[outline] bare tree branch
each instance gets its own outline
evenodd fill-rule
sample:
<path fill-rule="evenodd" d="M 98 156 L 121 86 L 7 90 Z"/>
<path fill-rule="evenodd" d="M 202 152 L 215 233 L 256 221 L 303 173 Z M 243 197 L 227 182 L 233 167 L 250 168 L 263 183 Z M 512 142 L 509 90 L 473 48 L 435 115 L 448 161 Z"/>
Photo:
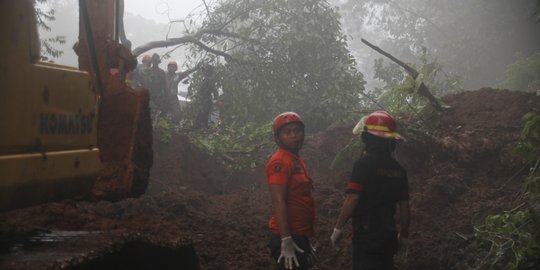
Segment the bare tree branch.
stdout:
<path fill-rule="evenodd" d="M 424 20 L 429 23 L 438 30 L 439 30 L 439 33 L 444 33 L 444 31 L 434 22 L 429 18 L 409 9 L 405 8 L 401 6 L 397 3 L 393 1 L 388 1 L 389 5 L 394 6 L 395 8 L 400 10 L 411 14 L 415 16 Z"/>
<path fill-rule="evenodd" d="M 205 44 L 198 40 L 193 40 L 192 42 L 200 47 L 204 50 L 211 53 L 222 56 L 228 61 L 228 60 L 232 60 L 238 62 L 237 60 L 236 60 L 230 55 L 222 51 L 216 50 L 205 45 Z"/>
<path fill-rule="evenodd" d="M 139 56 L 145 52 L 155 48 L 159 48 L 172 46 L 190 43 L 194 44 L 206 51 L 217 55 L 222 56 L 227 60 L 231 60 L 238 61 L 233 59 L 233 57 L 225 52 L 214 49 L 205 44 L 200 40 L 203 35 L 209 35 L 220 36 L 243 40 L 255 44 L 261 45 L 259 41 L 248 38 L 242 36 L 237 34 L 214 29 L 202 29 L 193 34 L 177 38 L 171 38 L 166 40 L 154 41 L 144 44 L 133 49 L 132 54 L 135 56 Z M 265 49 L 270 51 L 267 47 Z"/>
<path fill-rule="evenodd" d="M 196 66 L 182 72 L 177 73 L 179 76 L 179 80 L 182 80 L 189 76 L 190 74 L 194 72 L 201 67 L 203 63 L 202 62 L 198 62 Z"/>
<path fill-rule="evenodd" d="M 188 44 L 189 43 L 194 44 L 207 52 L 223 57 L 228 61 L 233 60 L 231 61 L 240 62 L 235 59 L 229 54 L 223 51 L 217 50 L 202 42 L 201 39 L 204 35 L 209 35 L 218 36 L 246 41 L 252 44 L 256 44 L 265 50 L 276 53 L 262 45 L 260 41 L 229 32 L 223 30 L 226 26 L 239 17 L 249 12 L 251 9 L 235 15 L 224 23 L 218 26 L 213 26 L 215 27 L 201 29 L 192 34 L 176 38 L 168 38 L 165 40 L 152 41 L 144 44 L 133 49 L 131 53 L 135 56 L 138 56 L 152 49 L 173 46 L 177 46 L 174 50 L 179 47 L 178 45 Z M 210 16 L 209 10 L 207 11 Z"/>
<path fill-rule="evenodd" d="M 207 11 L 208 16 L 210 17 L 211 15 L 210 10 L 205 0 L 202 0 Z"/>
<path fill-rule="evenodd" d="M 404 68 L 411 77 L 416 80 L 420 73 L 410 66 L 406 64 L 387 52 L 372 44 L 365 39 L 361 38 L 362 42 L 381 54 L 385 56 L 403 68 Z M 446 106 L 442 106 L 439 102 L 437 98 L 435 98 L 429 90 L 427 86 L 422 82 L 421 82 L 417 91 L 421 95 L 425 97 L 436 110 L 440 111 L 444 111 Z"/>
<path fill-rule="evenodd" d="M 154 41 L 146 43 L 133 49 L 132 54 L 137 57 L 138 56 L 152 49 L 157 48 L 167 47 L 176 45 L 188 43 L 195 39 L 191 36 L 188 36 L 180 38 L 166 40 Z"/>
<path fill-rule="evenodd" d="M 216 50 L 208 46 L 193 36 L 186 36 L 184 37 L 176 38 L 167 40 L 155 41 L 149 42 L 134 49 L 132 53 L 136 56 L 138 56 L 145 52 L 155 48 L 159 48 L 173 46 L 181 44 L 185 44 L 190 43 L 194 44 L 206 51 L 217 55 L 222 56 L 227 60 L 234 60 L 232 56 L 222 51 Z"/>

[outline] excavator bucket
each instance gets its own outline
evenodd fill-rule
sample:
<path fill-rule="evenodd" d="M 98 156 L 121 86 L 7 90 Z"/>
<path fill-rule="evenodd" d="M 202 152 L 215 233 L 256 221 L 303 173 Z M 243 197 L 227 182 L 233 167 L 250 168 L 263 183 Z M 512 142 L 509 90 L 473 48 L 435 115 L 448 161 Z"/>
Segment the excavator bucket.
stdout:
<path fill-rule="evenodd" d="M 92 199 L 118 200 L 123 198 L 140 196 L 146 189 L 149 178 L 149 172 L 153 162 L 152 139 L 152 130 L 149 103 L 149 92 L 144 89 L 133 90 L 126 83 L 126 74 L 136 68 L 136 60 L 127 47 L 120 45 L 118 36 L 122 30 L 120 24 L 122 10 L 120 1 L 109 0 L 95 1 L 82 1 L 80 3 L 80 24 L 79 41 L 74 48 L 79 57 L 79 68 L 89 72 L 94 78 L 97 93 L 100 98 L 98 120 L 98 138 L 97 143 L 100 153 L 102 168 L 92 191 Z"/>
<path fill-rule="evenodd" d="M 128 197 L 138 197 L 145 192 L 149 178 L 149 172 L 153 161 L 151 123 L 149 105 L 149 96 L 147 91 L 134 90 L 124 85 L 120 85 L 109 81 L 104 85 L 106 89 L 98 121 L 98 146 L 101 156 L 102 168 L 92 191 L 92 199 L 99 199 L 116 200 Z"/>

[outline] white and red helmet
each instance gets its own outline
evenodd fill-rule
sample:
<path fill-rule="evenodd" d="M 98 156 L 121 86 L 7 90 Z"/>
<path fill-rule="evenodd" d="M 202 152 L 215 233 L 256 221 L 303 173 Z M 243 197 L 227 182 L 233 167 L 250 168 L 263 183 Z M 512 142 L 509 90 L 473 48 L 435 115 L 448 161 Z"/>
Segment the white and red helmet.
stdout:
<path fill-rule="evenodd" d="M 353 130 L 353 134 L 357 135 L 364 131 L 376 136 L 384 138 L 399 139 L 404 138 L 396 132 L 396 123 L 392 115 L 385 111 L 376 111 L 363 117 L 356 125 Z"/>

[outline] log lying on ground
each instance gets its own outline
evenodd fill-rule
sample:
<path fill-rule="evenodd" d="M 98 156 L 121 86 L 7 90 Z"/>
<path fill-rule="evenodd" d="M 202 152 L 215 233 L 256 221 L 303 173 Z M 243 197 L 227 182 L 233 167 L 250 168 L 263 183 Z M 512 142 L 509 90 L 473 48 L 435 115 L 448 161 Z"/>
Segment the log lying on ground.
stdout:
<path fill-rule="evenodd" d="M 420 73 L 410 66 L 401 61 L 378 47 L 372 44 L 366 40 L 362 38 L 361 41 L 368 46 L 391 60 L 405 69 L 410 76 L 415 80 L 416 80 Z M 434 97 L 425 84 L 422 81 L 418 89 L 418 93 L 428 99 L 431 105 L 438 111 L 442 111 L 445 109 L 440 103 L 437 98 Z"/>

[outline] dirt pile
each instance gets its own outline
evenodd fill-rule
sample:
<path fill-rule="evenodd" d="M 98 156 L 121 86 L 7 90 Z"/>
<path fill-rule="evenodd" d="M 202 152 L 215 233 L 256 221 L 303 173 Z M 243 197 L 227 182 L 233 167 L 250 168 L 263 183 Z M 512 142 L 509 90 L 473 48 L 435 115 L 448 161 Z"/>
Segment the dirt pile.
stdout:
<path fill-rule="evenodd" d="M 413 219 L 412 244 L 409 262 L 403 262 L 404 269 L 444 269 L 459 262 L 463 256 L 461 249 L 466 242 L 461 236 L 470 237 L 472 233 L 472 226 L 480 222 L 488 214 L 510 209 L 522 186 L 522 177 L 526 172 L 525 163 L 512 153 L 523 126 L 522 116 L 528 112 L 540 110 L 540 99 L 534 95 L 503 90 L 482 89 L 448 96 L 442 100 L 453 108 L 443 114 L 435 137 L 415 136 L 399 151 L 400 159 L 409 170 Z"/>
<path fill-rule="evenodd" d="M 150 234 L 162 240 L 188 238 L 192 240 L 202 269 L 273 269 L 266 245 L 268 235 L 266 223 L 271 211 L 269 197 L 262 168 L 240 174 L 231 173 L 219 162 L 190 144 L 187 137 L 175 134 L 167 144 L 154 137 L 154 162 L 149 189 L 145 195 L 137 199 L 128 199 L 113 203 L 68 202 L 51 204 L 0 214 L 0 234 L 39 228 L 73 230 L 125 230 Z M 511 154 L 522 127 L 521 117 L 527 112 L 540 109 L 540 98 L 530 94 L 502 90 L 482 89 L 444 97 L 444 102 L 452 107 L 440 117 L 434 135 L 402 129 L 408 141 L 398 146 L 397 157 L 408 171 L 410 184 L 412 213 L 411 236 L 412 241 L 408 261 L 397 262 L 399 269 L 452 269 L 462 257 L 461 250 L 466 241 L 460 236 L 470 237 L 473 226 L 487 214 L 510 207 L 521 186 L 520 177 L 524 172 L 524 164 Z M 350 243 L 345 240 L 339 252 L 329 246 L 329 237 L 341 205 L 350 166 L 330 171 L 329 167 L 333 157 L 351 140 L 353 123 L 344 126 L 334 127 L 324 132 L 307 136 L 302 155 L 315 182 L 315 195 L 318 205 L 318 215 L 316 245 L 319 251 L 318 269 L 350 269 Z"/>
<path fill-rule="evenodd" d="M 464 256 L 462 249 L 471 235 L 473 225 L 479 223 L 488 214 L 511 208 L 513 202 L 520 191 L 522 177 L 526 172 L 526 165 L 512 153 L 523 126 L 522 117 L 527 112 L 540 110 L 540 98 L 531 94 L 490 89 L 482 89 L 447 96 L 442 100 L 452 107 L 443 113 L 431 132 L 419 132 L 417 128 L 407 129 L 408 123 L 400 123 L 407 141 L 399 145 L 396 154 L 398 159 L 408 171 L 412 207 L 411 244 L 408 261 L 398 261 L 397 269 L 452 269 Z M 317 135 L 306 143 L 303 153 L 308 165 L 314 165 L 314 178 L 320 181 L 316 185 L 316 194 L 319 204 L 319 229 L 322 255 L 320 265 L 322 269 L 348 269 L 350 262 L 350 244 L 345 245 L 341 251 L 337 252 L 328 247 L 328 240 L 342 201 L 343 189 L 348 179 L 349 171 L 331 171 L 326 169 L 337 152 L 350 140 L 353 123 L 349 126 L 336 128 Z"/>

